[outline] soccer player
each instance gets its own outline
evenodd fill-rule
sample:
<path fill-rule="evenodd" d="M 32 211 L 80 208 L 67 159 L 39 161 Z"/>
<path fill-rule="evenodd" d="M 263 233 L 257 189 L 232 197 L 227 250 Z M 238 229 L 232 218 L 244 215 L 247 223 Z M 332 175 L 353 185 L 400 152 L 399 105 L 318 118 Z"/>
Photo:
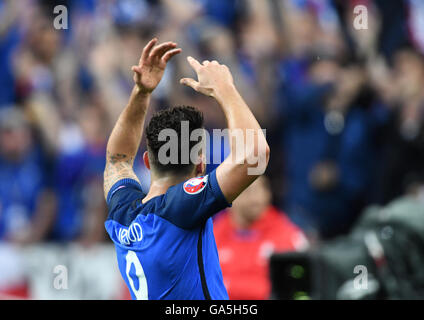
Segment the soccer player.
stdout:
<path fill-rule="evenodd" d="M 135 84 L 128 105 L 122 112 L 109 138 L 104 175 L 104 190 L 109 211 L 105 226 L 116 248 L 119 269 L 129 289 L 133 299 L 229 299 L 223 280 L 213 233 L 212 216 L 230 205 L 235 198 L 259 176 L 248 170 L 262 163 L 268 164 L 269 148 L 260 126 L 234 86 L 232 75 L 227 67 L 215 61 L 205 61 L 201 64 L 189 56 L 188 61 L 197 74 L 198 81 L 186 77 L 179 82 L 198 92 L 214 98 L 218 102 L 226 117 L 231 135 L 235 128 L 242 132 L 255 131 L 255 138 L 252 144 L 243 144 L 244 158 L 235 162 L 236 144 L 230 141 L 230 155 L 210 174 L 204 176 L 205 164 L 201 153 L 196 163 L 164 164 L 160 157 L 160 149 L 166 142 L 158 138 L 163 129 L 174 129 L 181 141 L 181 121 L 188 121 L 190 132 L 203 126 L 202 113 L 191 107 L 176 107 L 155 114 L 146 128 L 147 150 L 143 155 L 144 163 L 151 173 L 151 184 L 148 193 L 144 194 L 132 167 L 141 139 L 145 118 L 151 95 L 161 80 L 168 61 L 181 52 L 176 43 L 168 42 L 157 44 L 157 39 L 153 39 L 144 48 L 138 65 L 132 67 Z M 190 152 L 193 145 L 190 141 Z M 179 159 L 182 153 L 179 148 Z"/>

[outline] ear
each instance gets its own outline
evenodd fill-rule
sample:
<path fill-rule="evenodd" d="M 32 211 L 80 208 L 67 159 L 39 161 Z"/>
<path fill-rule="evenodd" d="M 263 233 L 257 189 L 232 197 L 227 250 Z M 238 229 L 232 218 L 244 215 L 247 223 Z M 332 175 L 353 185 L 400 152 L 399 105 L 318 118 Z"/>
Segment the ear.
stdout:
<path fill-rule="evenodd" d="M 196 165 L 195 172 L 195 176 L 201 176 L 205 174 L 206 170 L 206 165 L 203 157 L 201 157 L 200 163 Z"/>
<path fill-rule="evenodd" d="M 145 151 L 143 154 L 143 161 L 147 169 L 150 170 L 151 168 L 150 169 L 150 164 L 148 155 L 148 151 Z"/>

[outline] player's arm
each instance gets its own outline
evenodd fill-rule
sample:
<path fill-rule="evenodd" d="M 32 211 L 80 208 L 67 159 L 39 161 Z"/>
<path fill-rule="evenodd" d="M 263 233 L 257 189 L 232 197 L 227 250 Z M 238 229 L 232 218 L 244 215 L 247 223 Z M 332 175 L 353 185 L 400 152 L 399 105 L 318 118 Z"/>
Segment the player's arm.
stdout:
<path fill-rule="evenodd" d="M 192 79 L 186 78 L 181 79 L 181 83 L 191 87 L 196 91 L 211 97 L 215 98 L 220 105 L 226 117 L 230 136 L 230 154 L 222 164 L 216 169 L 216 175 L 218 183 L 226 199 L 230 203 L 261 174 L 263 174 L 268 163 L 270 150 L 265 137 L 261 128 L 254 116 L 235 87 L 232 76 L 228 68 L 215 61 L 211 62 L 205 61 L 201 64 L 193 58 L 188 57 L 188 61 L 198 75 L 198 82 Z M 243 135 L 244 143 L 240 145 L 236 145 L 231 137 L 236 135 L 241 132 Z M 249 134 L 253 134 L 254 139 L 248 139 Z"/>
<path fill-rule="evenodd" d="M 156 45 L 158 39 L 153 39 L 144 48 L 138 65 L 132 67 L 135 85 L 132 91 L 128 104 L 119 117 L 115 125 L 109 138 L 107 146 L 106 163 L 104 174 L 104 193 L 106 198 L 114 183 L 126 178 L 139 181 L 133 170 L 133 163 L 138 150 L 142 135 L 145 118 L 150 101 L 151 94 L 159 83 L 163 75 L 167 62 L 175 55 L 182 51 L 176 48 L 176 43 L 168 42 Z"/>

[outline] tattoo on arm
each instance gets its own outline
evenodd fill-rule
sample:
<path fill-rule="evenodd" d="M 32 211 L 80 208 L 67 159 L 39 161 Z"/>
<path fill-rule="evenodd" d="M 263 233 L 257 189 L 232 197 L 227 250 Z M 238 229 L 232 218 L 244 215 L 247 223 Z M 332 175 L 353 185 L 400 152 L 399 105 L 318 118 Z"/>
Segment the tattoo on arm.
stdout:
<path fill-rule="evenodd" d="M 134 158 L 127 155 L 118 153 L 114 154 L 107 152 L 106 162 L 106 166 L 104 172 L 104 194 L 106 198 L 109 191 L 114 184 L 118 181 L 122 179 L 129 178 L 134 180 L 139 181 L 136 175 L 133 170 L 133 166 Z"/>

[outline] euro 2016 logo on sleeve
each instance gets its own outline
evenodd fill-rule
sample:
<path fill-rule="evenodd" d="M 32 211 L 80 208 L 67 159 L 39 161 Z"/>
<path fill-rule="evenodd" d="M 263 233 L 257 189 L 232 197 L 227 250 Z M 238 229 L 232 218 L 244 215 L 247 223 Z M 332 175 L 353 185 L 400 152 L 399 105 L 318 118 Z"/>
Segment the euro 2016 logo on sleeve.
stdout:
<path fill-rule="evenodd" d="M 194 195 L 200 193 L 206 186 L 208 180 L 208 176 L 202 176 L 204 177 L 199 177 L 193 178 L 185 182 L 183 186 L 184 191 L 188 194 Z"/>

